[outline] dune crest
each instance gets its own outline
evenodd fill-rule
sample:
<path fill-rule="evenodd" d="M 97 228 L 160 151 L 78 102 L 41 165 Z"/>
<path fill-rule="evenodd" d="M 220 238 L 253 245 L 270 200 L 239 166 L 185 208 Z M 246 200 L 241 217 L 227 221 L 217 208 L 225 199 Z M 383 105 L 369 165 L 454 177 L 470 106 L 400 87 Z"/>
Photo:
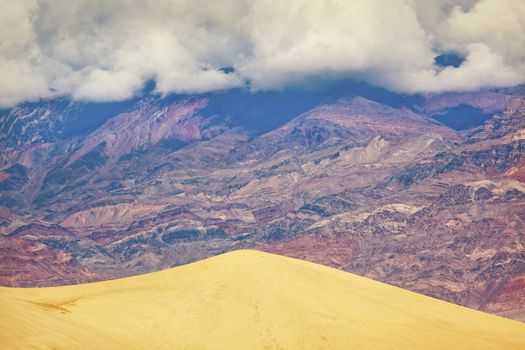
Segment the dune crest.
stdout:
<path fill-rule="evenodd" d="M 72 286 L 45 288 L 0 288 L 0 343 L 4 349 L 50 348 L 59 349 L 164 349 L 363 349 L 525 349 L 525 324 L 471 310 L 327 267 L 299 260 L 250 250 L 232 252 L 191 264 L 155 273 L 116 280 Z"/>

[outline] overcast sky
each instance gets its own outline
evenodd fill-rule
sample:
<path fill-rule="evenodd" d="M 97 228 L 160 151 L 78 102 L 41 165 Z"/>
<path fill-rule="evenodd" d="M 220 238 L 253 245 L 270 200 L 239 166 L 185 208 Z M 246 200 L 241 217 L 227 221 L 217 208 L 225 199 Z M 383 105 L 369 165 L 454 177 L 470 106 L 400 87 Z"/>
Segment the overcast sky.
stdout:
<path fill-rule="evenodd" d="M 157 93 L 184 92 L 202 92 L 249 85 L 252 90 L 276 89 L 316 76 L 354 77 L 395 91 L 411 93 L 472 90 L 481 88 L 514 86 L 525 82 L 525 0 L 191 0 L 0 0 L 0 107 L 8 107 L 24 101 L 68 95 L 77 100 L 107 101 L 130 98 L 142 88 L 145 81 L 155 79 Z M 434 66 L 434 56 L 447 51 L 456 51 L 467 58 L 459 68 Z M 235 73 L 227 74 L 217 69 L 230 66 L 235 68 Z"/>

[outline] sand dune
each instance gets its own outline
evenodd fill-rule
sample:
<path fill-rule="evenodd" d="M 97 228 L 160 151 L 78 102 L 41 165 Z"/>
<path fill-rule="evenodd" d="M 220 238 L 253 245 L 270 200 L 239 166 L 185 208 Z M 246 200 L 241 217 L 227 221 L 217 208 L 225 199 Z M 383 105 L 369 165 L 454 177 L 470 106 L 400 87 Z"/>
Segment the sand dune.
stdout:
<path fill-rule="evenodd" d="M 117 280 L 73 286 L 33 289 L 0 288 L 0 347 L 4 349 L 217 349 L 477 349 L 525 349 L 525 324 L 470 310 L 327 267 L 270 254 L 247 250 L 229 253 L 192 264 L 155 273 Z"/>

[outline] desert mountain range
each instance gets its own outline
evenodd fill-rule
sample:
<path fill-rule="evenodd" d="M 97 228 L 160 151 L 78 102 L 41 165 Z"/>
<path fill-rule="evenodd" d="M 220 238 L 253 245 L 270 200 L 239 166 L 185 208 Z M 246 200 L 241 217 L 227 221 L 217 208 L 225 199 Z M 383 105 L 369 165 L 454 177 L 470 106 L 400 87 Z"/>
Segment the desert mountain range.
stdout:
<path fill-rule="evenodd" d="M 431 95 L 405 96 L 353 83 L 330 88 L 258 93 L 235 91 L 197 95 L 175 95 L 162 98 L 146 94 L 131 101 L 115 103 L 85 103 L 57 100 L 26 104 L 0 113 L 0 285 L 16 287 L 30 287 L 85 283 L 157 271 L 239 249 L 258 249 L 323 264 L 456 304 L 525 321 L 525 164 L 522 157 L 525 143 L 525 93 L 523 88 Z"/>

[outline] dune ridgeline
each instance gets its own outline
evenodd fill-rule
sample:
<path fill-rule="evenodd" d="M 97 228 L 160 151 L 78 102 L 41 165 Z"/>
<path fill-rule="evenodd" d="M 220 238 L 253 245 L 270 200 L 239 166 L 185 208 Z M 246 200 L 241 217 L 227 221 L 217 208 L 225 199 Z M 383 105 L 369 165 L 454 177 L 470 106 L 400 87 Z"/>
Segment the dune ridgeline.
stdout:
<path fill-rule="evenodd" d="M 195 263 L 141 276 L 81 285 L 46 288 L 0 288 L 0 348 L 5 349 L 297 349 L 525 349 L 525 324 L 478 312 L 334 269 L 303 261 L 251 250 L 242 250 L 224 254 Z"/>

